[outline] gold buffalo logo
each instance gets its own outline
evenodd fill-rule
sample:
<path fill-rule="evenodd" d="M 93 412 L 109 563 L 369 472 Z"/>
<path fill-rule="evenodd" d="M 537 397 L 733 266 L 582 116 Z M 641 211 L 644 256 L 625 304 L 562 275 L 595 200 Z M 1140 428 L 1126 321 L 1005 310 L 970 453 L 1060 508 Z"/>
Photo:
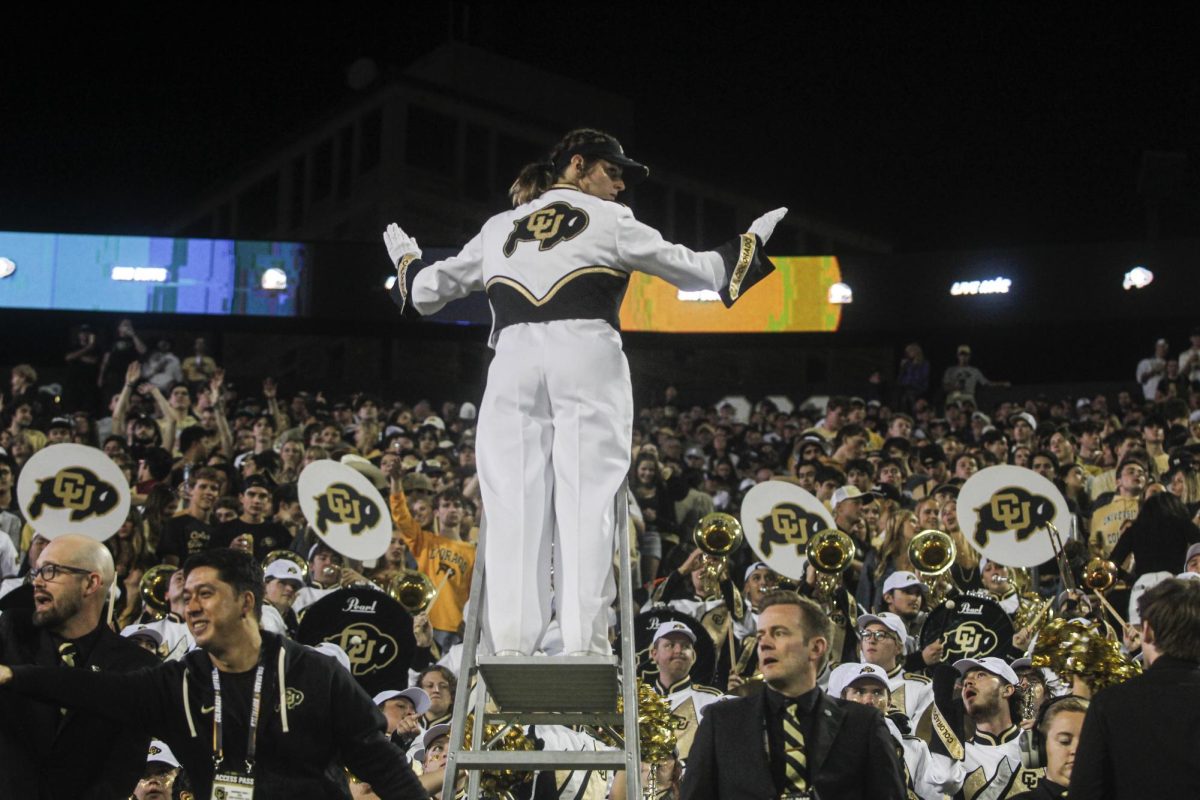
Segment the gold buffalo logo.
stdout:
<path fill-rule="evenodd" d="M 503 252 L 506 257 L 511 257 L 521 242 L 539 242 L 538 251 L 547 251 L 561 242 L 573 239 L 585 230 L 589 222 L 589 218 L 585 212 L 564 202 L 554 202 L 514 222 L 514 227 L 503 247 Z"/>
<path fill-rule="evenodd" d="M 944 634 L 944 660 L 951 663 L 958 658 L 976 658 L 990 655 L 1000 642 L 997 634 L 976 620 L 961 623 Z"/>
<path fill-rule="evenodd" d="M 325 641 L 335 643 L 346 652 L 350 661 L 352 674 L 357 677 L 385 668 L 395 660 L 399 650 L 397 640 L 372 624 L 359 622 L 347 626 L 339 633 L 326 637 Z"/>
<path fill-rule="evenodd" d="M 974 538 L 981 548 L 987 546 L 990 534 L 1014 530 L 1018 542 L 1024 541 L 1037 530 L 1053 520 L 1056 512 L 1053 502 L 1044 496 L 1033 494 L 1020 486 L 1003 488 L 993 494 L 988 503 L 976 509 L 978 517 Z"/>
<path fill-rule="evenodd" d="M 760 549 L 763 557 L 770 557 L 773 546 L 793 547 L 800 553 L 807 545 L 810 537 L 827 527 L 826 523 L 818 516 L 793 503 L 782 503 L 773 507 L 770 513 L 759 520 L 762 530 L 760 541 Z"/>
<path fill-rule="evenodd" d="M 54 476 L 39 481 L 37 491 L 29 506 L 29 517 L 39 520 L 45 508 L 70 510 L 70 520 L 77 521 L 105 515 L 115 508 L 119 501 L 119 494 L 114 486 L 102 480 L 92 470 L 75 466 L 59 470 Z"/>
<path fill-rule="evenodd" d="M 328 486 L 324 493 L 315 497 L 318 509 L 316 527 L 323 534 L 327 533 L 329 524 L 340 524 L 349 526 L 351 534 L 357 535 L 374 526 L 381 520 L 381 512 L 377 506 L 353 487 L 344 483 L 333 483 Z"/>

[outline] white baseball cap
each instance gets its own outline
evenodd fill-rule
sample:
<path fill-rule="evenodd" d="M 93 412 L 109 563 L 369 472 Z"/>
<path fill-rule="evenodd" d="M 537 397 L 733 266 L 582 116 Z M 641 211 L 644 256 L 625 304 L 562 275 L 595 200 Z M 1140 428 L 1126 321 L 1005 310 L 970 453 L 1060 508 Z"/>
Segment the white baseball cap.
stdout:
<path fill-rule="evenodd" d="M 417 715 L 423 715 L 429 710 L 431 703 L 429 696 L 424 690 L 418 687 L 411 687 L 404 690 L 386 690 L 375 695 L 372 702 L 378 707 L 389 700 L 400 697 L 408 699 L 412 704 Z"/>
<path fill-rule="evenodd" d="M 1032 669 L 1032 659 L 1027 656 L 1016 659 L 1010 665 L 1014 671 L 1022 669 Z"/>
<path fill-rule="evenodd" d="M 858 499 L 864 499 L 868 500 L 875 495 L 869 492 L 865 493 L 860 490 L 855 485 L 845 485 L 835 490 L 832 495 L 830 502 L 830 506 L 835 509 L 841 503 L 847 500 Z"/>
<path fill-rule="evenodd" d="M 1186 553 L 1184 564 L 1185 570 L 1188 562 L 1194 557 L 1200 553 L 1200 543 L 1195 543 L 1189 547 Z"/>
<path fill-rule="evenodd" d="M 765 569 L 770 570 L 770 566 L 764 562 L 760 561 L 757 561 L 748 566 L 744 574 L 743 582 L 747 581 L 754 572 L 759 569 Z"/>
<path fill-rule="evenodd" d="M 147 764 L 152 763 L 163 763 L 177 769 L 181 767 L 179 762 L 169 747 L 163 742 L 154 738 L 150 743 L 148 751 Z"/>
<path fill-rule="evenodd" d="M 982 669 L 1000 677 L 1010 684 L 1015 686 L 1020 682 L 1014 671 L 1004 660 L 997 657 L 986 657 L 978 659 L 961 659 L 952 664 L 962 676 L 972 669 Z"/>
<path fill-rule="evenodd" d="M 156 647 L 161 646 L 164 640 L 162 631 L 155 627 L 145 624 L 133 624 L 122 629 L 121 636 L 129 638 L 137 636 L 143 636 L 149 638 L 154 641 Z"/>
<path fill-rule="evenodd" d="M 460 406 L 458 417 L 463 420 L 474 420 L 477 416 L 477 408 L 472 402 L 465 402 Z"/>
<path fill-rule="evenodd" d="M 351 672 L 351 666 L 349 657 L 343 648 L 331 642 L 322 642 L 309 648 L 325 656 L 330 657 L 337 661 L 347 672 Z"/>
<path fill-rule="evenodd" d="M 883 585 L 883 595 L 896 589 L 906 589 L 916 586 L 922 593 L 927 595 L 929 588 L 915 573 L 908 571 L 895 571 L 888 576 Z"/>
<path fill-rule="evenodd" d="M 694 645 L 696 638 L 694 633 L 685 623 L 675 620 L 660 623 L 655 633 L 651 643 L 651 647 L 655 644 L 662 638 L 670 634 L 680 634 L 686 636 Z"/>
<path fill-rule="evenodd" d="M 297 564 L 285 558 L 280 558 L 270 562 L 264 571 L 264 580 L 281 580 L 292 581 L 302 586 L 304 583 L 303 573 Z"/>
<path fill-rule="evenodd" d="M 886 672 L 879 666 L 867 663 L 846 662 L 837 666 L 830 674 L 828 684 L 828 694 L 833 697 L 841 698 L 844 691 L 849 685 L 858 680 L 873 680 L 878 682 L 886 688 L 890 688 Z"/>
<path fill-rule="evenodd" d="M 908 634 L 904 622 L 898 615 L 888 612 L 882 612 L 878 614 L 868 614 L 860 615 L 857 619 L 857 628 L 860 632 L 869 624 L 876 623 L 884 625 L 898 636 L 902 645 L 906 643 Z"/>

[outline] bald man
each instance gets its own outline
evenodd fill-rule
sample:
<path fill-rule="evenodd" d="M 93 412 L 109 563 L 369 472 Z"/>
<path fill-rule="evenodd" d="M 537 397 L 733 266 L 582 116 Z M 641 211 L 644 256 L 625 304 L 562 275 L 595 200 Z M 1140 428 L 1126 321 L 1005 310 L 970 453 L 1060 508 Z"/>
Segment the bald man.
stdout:
<path fill-rule="evenodd" d="M 114 633 L 102 622 L 108 588 L 113 584 L 114 566 L 109 550 L 100 542 L 83 536 L 66 535 L 53 539 L 42 552 L 33 571 L 34 610 L 11 611 L 0 616 L 0 663 L 60 666 L 97 671 L 130 671 L 156 664 L 158 660 L 136 644 Z M 145 735 L 131 733 L 91 713 L 64 710 L 0 689 L 0 797 L 83 798 L 127 797 L 132 793 L 142 773 L 149 740 Z"/>

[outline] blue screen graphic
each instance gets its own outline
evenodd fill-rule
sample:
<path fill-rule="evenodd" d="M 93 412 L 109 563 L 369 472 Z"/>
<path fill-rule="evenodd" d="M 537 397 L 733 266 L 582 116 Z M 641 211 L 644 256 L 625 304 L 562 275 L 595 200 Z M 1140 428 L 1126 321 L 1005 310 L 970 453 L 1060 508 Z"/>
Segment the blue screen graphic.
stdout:
<path fill-rule="evenodd" d="M 0 307 L 9 308 L 236 315 L 295 316 L 306 314 L 308 247 L 302 243 L 125 236 L 0 232 Z M 263 289 L 264 273 L 270 279 L 283 288 Z"/>

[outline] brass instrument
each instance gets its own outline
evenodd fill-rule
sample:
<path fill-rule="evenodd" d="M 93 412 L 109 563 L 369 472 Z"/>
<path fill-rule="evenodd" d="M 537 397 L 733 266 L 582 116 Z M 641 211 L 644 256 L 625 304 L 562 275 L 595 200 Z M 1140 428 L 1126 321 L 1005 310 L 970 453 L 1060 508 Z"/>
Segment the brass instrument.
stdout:
<path fill-rule="evenodd" d="M 916 534 L 908 545 L 907 555 L 918 575 L 930 591 L 928 607 L 933 608 L 941 603 L 951 587 L 947 573 L 956 560 L 957 548 L 949 534 L 939 530 L 927 529 Z"/>
<path fill-rule="evenodd" d="M 277 549 L 269 552 L 263 559 L 262 564 L 264 569 L 273 561 L 282 559 L 290 561 L 295 564 L 300 569 L 303 580 L 307 581 L 309 570 L 308 564 L 303 557 L 291 550 L 285 549 Z"/>
<path fill-rule="evenodd" d="M 1098 556 L 1088 561 L 1082 573 L 1082 584 L 1089 591 L 1098 593 L 1107 591 L 1115 586 L 1117 575 L 1117 569 L 1114 563 L 1103 559 Z"/>
<path fill-rule="evenodd" d="M 152 567 L 144 573 L 139 585 L 139 591 L 146 613 L 151 619 L 156 620 L 164 618 L 170 610 L 170 605 L 167 597 L 171 576 L 179 567 L 166 564 L 160 564 Z"/>
<path fill-rule="evenodd" d="M 854 543 L 846 533 L 834 528 L 830 528 L 819 532 L 811 538 L 806 550 L 806 557 L 809 563 L 818 574 L 816 598 L 823 604 L 829 603 L 835 590 L 839 586 L 841 573 L 849 566 L 855 554 Z"/>
<path fill-rule="evenodd" d="M 398 572 L 387 580 L 383 587 L 386 594 L 398 602 L 412 617 L 426 612 L 434 601 L 438 592 L 430 578 L 422 572 L 406 569 Z"/>
<path fill-rule="evenodd" d="M 693 539 L 697 548 L 704 552 L 706 556 L 701 579 L 702 593 L 706 599 L 720 596 L 719 582 L 723 573 L 727 568 L 727 558 L 741 546 L 744 536 L 742 525 L 734 516 L 723 512 L 713 512 L 706 515 L 699 520 L 693 532 Z"/>

